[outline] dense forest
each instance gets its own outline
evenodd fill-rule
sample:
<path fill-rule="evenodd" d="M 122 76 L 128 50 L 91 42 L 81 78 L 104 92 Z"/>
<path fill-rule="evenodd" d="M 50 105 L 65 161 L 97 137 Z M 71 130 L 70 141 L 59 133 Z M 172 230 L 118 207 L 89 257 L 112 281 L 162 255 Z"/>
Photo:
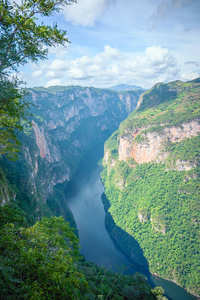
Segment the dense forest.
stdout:
<path fill-rule="evenodd" d="M 200 294 L 200 269 L 199 252 L 200 246 L 199 231 L 200 221 L 199 192 L 200 188 L 199 181 L 200 171 L 199 167 L 200 147 L 199 125 L 200 93 L 200 79 L 185 83 L 179 81 L 162 84 L 157 84 L 150 90 L 144 93 L 139 100 L 138 107 L 121 125 L 119 129 L 107 140 L 105 147 L 104 168 L 102 176 L 105 187 L 105 196 L 108 210 L 117 226 L 122 229 L 136 240 L 142 249 L 149 266 L 151 272 L 175 282 L 194 294 Z M 128 245 L 126 251 L 131 256 L 131 251 L 128 239 L 118 241 L 115 237 L 118 244 Z M 106 225 L 111 234 L 117 235 L 108 217 Z"/>

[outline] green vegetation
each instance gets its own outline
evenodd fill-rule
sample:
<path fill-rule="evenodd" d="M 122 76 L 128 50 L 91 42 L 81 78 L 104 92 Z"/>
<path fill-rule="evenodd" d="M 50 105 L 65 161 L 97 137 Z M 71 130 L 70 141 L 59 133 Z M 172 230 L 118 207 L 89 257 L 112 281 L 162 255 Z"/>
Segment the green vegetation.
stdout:
<path fill-rule="evenodd" d="M 38 0 L 31 1 L 27 0 L 18 4 L 13 1 L 12 5 L 9 1 L 1 0 L 0 5 L 1 16 L 0 18 L 1 34 L 0 38 L 1 48 L 1 55 L 0 72 L 3 76 L 8 72 L 7 68 L 17 69 L 20 64 L 24 64 L 29 61 L 36 62 L 40 59 L 47 59 L 48 47 L 59 45 L 64 45 L 69 41 L 66 35 L 66 31 L 58 29 L 56 22 L 51 26 L 43 24 L 45 23 L 38 24 L 38 20 L 37 16 L 50 16 L 60 11 L 62 7 L 74 2 L 74 0 L 48 1 L 36 1 Z"/>
<path fill-rule="evenodd" d="M 52 192 L 47 196 L 44 195 L 44 184 L 48 185 L 48 179 L 47 175 L 49 171 L 47 166 L 44 165 L 41 158 L 39 158 L 39 164 L 37 174 L 34 179 L 33 176 L 35 166 L 31 166 L 24 158 L 24 152 L 18 154 L 18 160 L 14 161 L 8 160 L 5 157 L 0 160 L 0 204 L 3 210 L 5 205 L 11 210 L 19 210 L 23 212 L 25 223 L 28 226 L 33 225 L 37 220 L 43 216 L 58 216 L 62 215 L 70 224 L 71 227 L 77 228 L 72 214 L 67 205 L 64 194 L 61 187 L 55 186 Z M 31 143 L 33 158 L 36 151 L 35 141 L 28 136 L 26 142 L 24 138 L 23 141 L 24 147 Z M 36 161 L 32 161 L 33 165 Z M 43 182 L 39 179 L 42 178 Z M 46 202 L 44 200 L 46 196 Z M 4 224 L 3 220 L 1 224 Z"/>
<path fill-rule="evenodd" d="M 22 151 L 18 156 L 18 160 L 14 161 L 7 160 L 4 156 L 0 161 L 1 194 L 5 200 L 5 205 L 1 197 L 0 216 L 0 286 L 2 299 L 67 299 L 134 299 L 166 299 L 163 295 L 163 290 L 158 288 L 152 289 L 140 273 L 133 276 L 123 276 L 123 270 L 119 270 L 117 274 L 103 267 L 99 267 L 92 263 L 86 262 L 82 259 L 78 251 L 78 239 L 69 226 L 59 215 L 61 214 L 69 221 L 71 226 L 75 226 L 73 217 L 66 204 L 63 192 L 63 186 L 59 183 L 48 196 L 45 204 L 43 194 L 52 174 L 62 175 L 63 163 L 59 167 L 55 164 L 51 168 L 38 154 L 38 149 L 34 137 L 33 128 L 25 127 L 25 131 L 19 136 L 23 146 Z M 78 153 L 69 141 L 58 141 L 61 151 L 61 155 L 65 163 L 75 170 L 79 164 L 79 160 L 84 152 Z M 84 134 L 90 122 L 86 120 L 82 127 L 78 126 L 75 136 Z M 41 113 L 34 107 L 34 114 L 33 118 L 39 120 L 41 126 L 45 123 Z M 59 135 L 61 127 L 53 131 L 54 136 Z M 58 217 L 42 218 L 42 216 L 51 216 L 52 214 Z M 94 141 L 99 140 L 99 136 L 94 135 Z M 89 148 L 93 141 L 87 144 Z"/>
<path fill-rule="evenodd" d="M 34 170 L 32 165 L 29 164 L 24 158 L 24 150 L 27 149 L 29 144 L 32 153 L 36 153 L 36 147 L 37 147 L 32 135 L 32 130 L 28 136 L 21 132 L 20 140 L 23 144 L 22 152 L 18 153 L 18 159 L 14 161 L 6 159 L 5 157 L 2 157 L 0 161 L 0 168 L 4 178 L 3 182 L 3 176 L 1 182 L 1 186 L 4 190 L 4 194 L 7 189 L 7 198 L 0 199 L 0 204 L 3 205 L 3 199 L 5 203 L 9 204 L 10 200 L 14 200 L 15 206 L 22 210 L 25 214 L 25 218 L 28 225 L 34 224 L 42 215 L 50 215 L 50 211 L 43 201 L 41 185 L 38 181 L 33 180 L 33 176 Z M 35 162 L 32 159 L 31 164 Z M 30 154 L 28 151 L 28 156 Z"/>
<path fill-rule="evenodd" d="M 112 222 L 107 222 L 107 229 L 114 235 L 118 245 L 128 249 L 126 252 L 130 255 L 135 246 L 130 241 L 126 234 L 120 234 L 120 242 L 117 237 L 121 228 L 138 242 L 149 265 L 150 271 L 162 277 L 176 282 L 194 294 L 200 294 L 200 258 L 199 254 L 200 244 L 200 208 L 199 204 L 200 192 L 200 166 L 199 162 L 200 154 L 200 135 L 186 138 L 179 142 L 171 142 L 167 139 L 162 146 L 162 152 L 169 154 L 159 163 L 152 161 L 147 163 L 139 164 L 131 157 L 126 161 L 118 161 L 118 140 L 122 134 L 131 136 L 134 131 L 144 129 L 133 139 L 134 143 L 144 143 L 148 132 L 156 133 L 162 135 L 166 127 L 179 126 L 192 120 L 199 121 L 200 97 L 200 85 L 198 81 L 183 83 L 179 81 L 165 85 L 158 84 L 144 94 L 143 101 L 138 109 L 129 116 L 121 125 L 120 129 L 112 135 L 106 143 L 106 150 L 109 154 L 109 159 L 102 173 L 102 179 L 105 186 L 105 195 L 109 202 L 107 209 L 116 224 L 113 228 Z"/>
<path fill-rule="evenodd" d="M 81 262 L 79 266 L 79 270 L 84 273 L 86 279 L 88 284 L 88 289 L 85 290 L 85 293 L 82 293 L 81 299 L 85 300 L 92 299 L 104 299 L 121 300 L 125 299 L 129 300 L 134 299 L 149 300 L 153 299 L 168 300 L 164 295 L 163 297 L 164 291 L 161 287 L 155 287 L 154 289 L 150 289 L 150 286 L 146 282 L 145 277 L 141 274 L 137 273 L 133 276 L 123 275 L 123 269 L 119 269 L 117 273 L 115 273 L 110 270 L 103 267 L 99 267 L 93 263 L 85 262 Z"/>
<path fill-rule="evenodd" d="M 94 263 L 84 262 L 80 255 L 78 240 L 72 230 L 62 217 L 58 217 L 44 218 L 36 223 L 30 228 L 20 227 L 23 217 L 17 216 L 15 211 L 15 218 L 13 214 L 13 220 L 16 224 L 6 223 L 0 230 L 0 279 L 1 299 L 35 299 L 39 300 L 50 299 L 127 299 L 163 299 L 167 299 L 163 295 L 164 291 L 157 287 L 153 290 L 147 283 L 143 275 L 139 274 L 132 276 L 123 276 L 123 270 L 119 270 L 116 274 L 108 269 L 96 266 Z"/>
<path fill-rule="evenodd" d="M 17 159 L 17 153 L 19 152 L 19 148 L 20 144 L 16 131 L 22 131 L 23 127 L 22 128 L 21 122 L 27 122 L 27 118 L 29 106 L 29 103 L 24 102 L 24 92 L 20 92 L 17 90 L 18 82 L 17 80 L 10 81 L 2 77 L 0 72 L 0 155 L 6 155 L 10 159 Z"/>
<path fill-rule="evenodd" d="M 78 258 L 78 240 L 70 228 L 68 224 L 64 222 L 64 219 L 55 217 L 50 219 L 44 218 L 29 228 L 17 228 L 12 224 L 8 224 L 1 230 L 0 247 L 2 254 L 0 258 L 0 276 L 1 295 L 2 299 L 67 299 L 75 299 L 75 296 L 78 292 L 78 287 L 86 283 L 82 274 L 77 271 L 75 266 L 75 262 Z"/>

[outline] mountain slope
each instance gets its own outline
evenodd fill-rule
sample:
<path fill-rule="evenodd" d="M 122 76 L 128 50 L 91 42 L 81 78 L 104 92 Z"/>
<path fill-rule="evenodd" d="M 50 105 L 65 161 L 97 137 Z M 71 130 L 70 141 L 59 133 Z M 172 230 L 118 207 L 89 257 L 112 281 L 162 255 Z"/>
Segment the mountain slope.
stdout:
<path fill-rule="evenodd" d="M 200 223 L 200 213 L 199 198 L 200 184 L 199 180 L 200 172 L 200 83 L 196 81 L 184 83 L 179 81 L 163 84 L 157 84 L 150 90 L 141 95 L 137 109 L 121 124 L 120 129 L 109 138 L 105 145 L 104 168 L 102 175 L 106 196 L 110 203 L 109 212 L 117 225 L 136 239 L 142 249 L 149 264 L 150 272 L 173 281 L 185 288 L 195 295 L 200 295 L 200 259 L 199 255 L 200 243 L 199 231 Z M 129 248 L 128 253 L 131 257 L 135 254 Z"/>

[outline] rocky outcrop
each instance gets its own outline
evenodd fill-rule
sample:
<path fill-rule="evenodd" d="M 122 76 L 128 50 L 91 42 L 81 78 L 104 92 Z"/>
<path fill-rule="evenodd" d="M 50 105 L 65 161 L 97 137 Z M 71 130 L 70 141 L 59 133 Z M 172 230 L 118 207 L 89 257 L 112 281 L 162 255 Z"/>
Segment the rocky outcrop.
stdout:
<path fill-rule="evenodd" d="M 131 157 L 132 149 L 131 150 L 132 146 L 132 138 L 129 137 L 131 136 L 126 136 L 126 135 L 124 136 L 120 136 L 119 144 L 118 146 L 118 150 L 119 160 L 125 160 Z"/>
<path fill-rule="evenodd" d="M 44 128 L 41 128 L 41 131 L 35 122 L 33 120 L 32 122 L 34 131 L 36 140 L 36 143 L 39 149 L 41 158 L 45 158 L 47 153 L 47 145 L 44 135 Z"/>
<path fill-rule="evenodd" d="M 180 171 L 187 171 L 191 170 L 191 169 L 196 167 L 196 164 L 181 160 L 178 159 L 176 162 L 176 165 L 175 170 Z"/>
<path fill-rule="evenodd" d="M 161 126 L 162 128 L 157 132 L 156 130 L 152 132 L 145 129 L 139 129 L 130 135 L 121 136 L 120 139 L 118 148 L 119 160 L 126 160 L 131 157 L 139 164 L 153 161 L 157 162 L 164 161 L 168 154 L 168 153 L 164 151 L 164 147 L 163 146 L 165 141 L 176 142 L 180 142 L 186 138 L 190 138 L 196 136 L 200 133 L 200 125 L 198 121 L 194 120 L 193 121 L 183 124 L 180 126 Z M 177 170 L 188 169 L 194 167 L 186 162 L 183 162 L 177 161 Z M 136 136 L 140 134 L 141 138 L 141 141 L 135 141 Z"/>
<path fill-rule="evenodd" d="M 162 233 L 163 234 L 167 233 L 166 232 L 166 225 L 163 224 L 155 218 L 151 217 L 150 219 L 152 227 L 153 230 L 154 228 L 154 230 Z"/>
<path fill-rule="evenodd" d="M 166 225 L 162 224 L 162 222 L 158 220 L 159 219 L 151 216 L 150 217 L 150 213 L 142 212 L 138 211 L 138 216 L 139 220 L 141 223 L 145 223 L 149 221 L 150 219 L 152 229 L 156 231 L 160 232 L 164 234 L 166 233 Z"/>
<path fill-rule="evenodd" d="M 138 211 L 138 217 L 141 223 L 143 222 L 147 222 L 149 220 L 150 216 L 150 214 L 149 213 L 145 213 Z"/>
<path fill-rule="evenodd" d="M 34 133 L 35 133 L 35 140 L 37 145 L 39 149 L 40 157 L 42 158 L 46 158 L 46 160 L 50 163 L 57 162 L 55 161 L 60 161 L 61 158 L 60 149 L 58 146 L 57 148 L 55 144 L 52 144 L 51 138 L 49 137 L 48 132 L 44 125 L 39 127 L 35 122 L 36 121 L 32 121 Z"/>
<path fill-rule="evenodd" d="M 107 149 L 104 148 L 104 154 L 103 163 L 106 165 L 108 162 L 110 149 L 109 148 Z"/>

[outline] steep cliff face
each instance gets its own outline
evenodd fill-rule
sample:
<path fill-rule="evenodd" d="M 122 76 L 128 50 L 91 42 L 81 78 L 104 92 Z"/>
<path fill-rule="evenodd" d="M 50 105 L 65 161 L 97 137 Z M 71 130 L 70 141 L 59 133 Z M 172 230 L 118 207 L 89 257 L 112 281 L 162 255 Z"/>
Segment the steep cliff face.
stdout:
<path fill-rule="evenodd" d="M 103 141 L 118 127 L 120 122 L 127 117 L 128 114 L 133 111 L 136 106 L 139 96 L 143 91 L 119 93 L 112 91 L 92 88 L 72 87 L 61 87 L 60 91 L 52 92 L 48 92 L 48 89 L 42 91 L 30 90 L 29 101 L 34 103 L 37 108 L 32 110 L 34 115 L 32 120 L 35 139 L 38 149 L 41 161 L 48 173 L 44 176 L 48 177 L 48 182 L 47 195 L 51 190 L 51 188 L 57 184 L 71 179 L 82 156 L 93 146 Z M 42 187 L 44 191 L 45 183 Z"/>
<path fill-rule="evenodd" d="M 200 265 L 199 252 L 195 250 L 200 248 L 199 232 L 200 228 L 199 186 L 200 156 L 200 117 L 199 113 L 200 101 L 200 82 L 197 80 L 192 82 L 183 83 L 179 81 L 166 84 L 157 84 L 150 90 L 141 95 L 136 110 L 120 125 L 120 129 L 111 136 L 105 144 L 104 169 L 102 176 L 110 206 L 109 212 L 117 225 L 136 239 L 142 249 L 149 264 L 151 272 L 172 280 L 196 295 L 200 295 L 199 284 L 200 276 L 199 269 Z"/>
<path fill-rule="evenodd" d="M 164 144 L 167 142 L 172 142 L 174 143 L 182 141 L 187 138 L 196 137 L 200 132 L 200 124 L 195 120 L 189 121 L 191 122 L 181 124 L 180 126 L 167 126 L 167 127 L 163 124 L 159 127 L 159 132 L 153 131 L 148 132 L 148 129 L 152 130 L 151 126 L 147 129 L 139 129 L 131 135 L 125 136 L 121 136 L 119 141 L 118 152 L 119 156 L 119 160 L 126 160 L 131 157 L 139 164 L 155 161 L 156 162 L 162 162 L 168 157 L 169 153 L 164 151 Z"/>
<path fill-rule="evenodd" d="M 55 190 L 57 185 L 70 181 L 76 170 L 84 154 L 97 144 L 104 142 L 110 135 L 137 105 L 137 101 L 142 91 L 119 92 L 85 87 L 57 87 L 31 89 L 27 97 L 28 102 L 33 103 L 30 111 L 31 115 L 32 128 L 25 128 L 24 133 L 20 135 L 22 146 L 22 151 L 18 160 L 15 164 L 4 160 L 0 162 L 1 166 L 5 173 L 5 181 L 1 188 L 2 200 L 1 206 L 15 197 L 22 209 L 26 211 L 36 219 L 44 214 L 50 214 L 50 209 L 59 214 L 63 214 L 66 209 L 63 199 L 63 195 L 60 188 Z M 6 183 L 6 175 L 9 181 L 14 187 L 14 192 L 10 192 Z M 15 170 L 12 175 L 10 174 L 14 167 Z"/>

